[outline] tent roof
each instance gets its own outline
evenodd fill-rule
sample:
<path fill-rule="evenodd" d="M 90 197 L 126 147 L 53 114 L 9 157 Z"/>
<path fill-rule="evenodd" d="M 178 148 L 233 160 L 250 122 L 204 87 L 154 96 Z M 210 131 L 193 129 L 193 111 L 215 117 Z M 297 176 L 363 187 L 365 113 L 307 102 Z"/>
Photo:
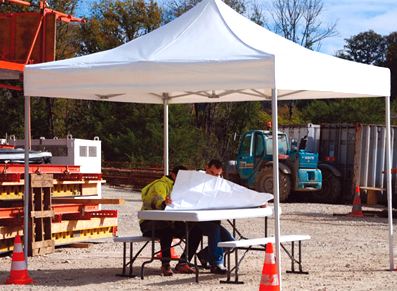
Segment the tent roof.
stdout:
<path fill-rule="evenodd" d="M 71 59 L 34 65 L 26 65 L 24 73 L 24 90 L 26 96 L 38 96 L 145 103 L 163 103 L 163 93 L 169 93 L 169 103 L 226 102 L 232 101 L 271 100 L 271 89 L 278 89 L 278 100 L 325 98 L 390 96 L 390 73 L 389 69 L 351 62 L 308 50 L 253 23 L 233 10 L 220 0 L 205 0 L 175 20 L 150 33 L 114 49 Z"/>

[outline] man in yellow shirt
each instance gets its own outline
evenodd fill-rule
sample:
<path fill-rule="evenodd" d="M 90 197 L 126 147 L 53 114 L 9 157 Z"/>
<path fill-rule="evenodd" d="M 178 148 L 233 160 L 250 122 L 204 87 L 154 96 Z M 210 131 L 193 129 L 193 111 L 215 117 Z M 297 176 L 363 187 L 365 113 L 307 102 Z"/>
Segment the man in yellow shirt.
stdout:
<path fill-rule="evenodd" d="M 152 237 L 152 228 L 153 222 L 155 227 L 155 235 L 160 241 L 162 256 L 162 265 L 161 270 L 164 276 L 172 276 L 173 272 L 170 266 L 170 260 L 171 254 L 170 250 L 173 238 L 183 238 L 185 235 L 185 223 L 181 222 L 163 221 L 156 221 L 140 220 L 140 226 L 143 236 Z M 183 166 L 177 166 L 172 171 L 171 175 L 164 176 L 160 179 L 156 180 L 143 188 L 142 191 L 142 198 L 143 204 L 141 210 L 163 210 L 167 205 L 172 203 L 170 196 L 179 170 L 188 170 Z M 193 225 L 189 233 L 189 237 L 188 254 L 188 260 L 185 257 L 185 251 L 174 270 L 183 273 L 195 273 L 195 269 L 190 267 L 188 263 L 189 260 L 193 257 L 202 237 L 202 231 Z"/>

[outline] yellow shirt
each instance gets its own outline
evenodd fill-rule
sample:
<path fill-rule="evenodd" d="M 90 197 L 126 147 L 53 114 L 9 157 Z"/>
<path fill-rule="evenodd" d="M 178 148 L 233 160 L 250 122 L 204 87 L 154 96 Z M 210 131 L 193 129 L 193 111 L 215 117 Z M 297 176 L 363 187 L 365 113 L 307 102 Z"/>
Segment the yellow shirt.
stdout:
<path fill-rule="evenodd" d="M 165 206 L 164 202 L 167 196 L 169 197 L 173 188 L 174 181 L 167 176 L 163 176 L 163 177 L 159 179 L 154 181 L 143 188 L 141 192 L 141 195 L 143 203 L 141 210 L 164 210 Z M 141 219 L 140 223 L 144 222 Z"/>

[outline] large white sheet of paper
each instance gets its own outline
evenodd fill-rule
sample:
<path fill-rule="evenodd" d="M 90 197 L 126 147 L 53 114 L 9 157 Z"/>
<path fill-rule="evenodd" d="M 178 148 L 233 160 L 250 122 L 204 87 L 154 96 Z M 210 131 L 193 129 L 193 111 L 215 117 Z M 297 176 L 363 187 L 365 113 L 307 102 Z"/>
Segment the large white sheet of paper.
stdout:
<path fill-rule="evenodd" d="M 268 201 L 273 199 L 273 195 L 269 193 L 260 193 L 234 183 L 222 178 L 209 175 L 203 172 L 191 171 L 184 171 L 179 171 L 171 194 L 172 204 L 166 206 L 165 210 L 173 210 L 224 209 L 245 208 L 262 206 Z"/>

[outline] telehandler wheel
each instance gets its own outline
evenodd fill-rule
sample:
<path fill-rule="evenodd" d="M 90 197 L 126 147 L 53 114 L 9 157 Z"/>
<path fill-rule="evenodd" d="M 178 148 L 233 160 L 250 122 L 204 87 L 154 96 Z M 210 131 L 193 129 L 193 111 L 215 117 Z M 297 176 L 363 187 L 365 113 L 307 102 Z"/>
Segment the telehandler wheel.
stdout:
<path fill-rule="evenodd" d="M 340 198 L 341 194 L 342 185 L 341 178 L 336 176 L 331 170 L 325 169 L 321 169 L 322 173 L 322 186 L 320 191 L 315 191 L 311 193 L 312 197 L 315 202 L 328 203 L 334 203 L 338 202 L 339 198 Z"/>
<path fill-rule="evenodd" d="M 255 181 L 255 191 L 269 193 L 273 194 L 273 167 L 265 167 L 260 170 L 257 175 Z M 286 174 L 279 170 L 279 201 L 282 202 L 286 201 L 290 193 L 291 187 L 291 181 L 290 176 Z"/>

